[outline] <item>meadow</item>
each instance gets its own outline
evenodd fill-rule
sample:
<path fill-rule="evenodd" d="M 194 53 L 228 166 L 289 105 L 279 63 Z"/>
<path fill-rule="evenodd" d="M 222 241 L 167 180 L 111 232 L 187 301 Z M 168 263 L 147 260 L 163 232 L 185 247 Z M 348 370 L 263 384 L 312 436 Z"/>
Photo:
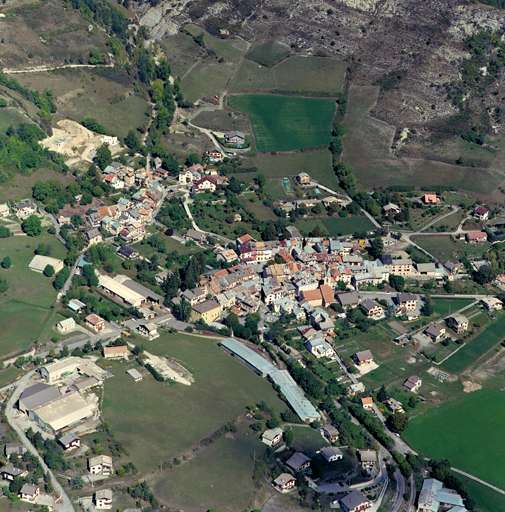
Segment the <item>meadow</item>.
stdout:
<path fill-rule="evenodd" d="M 468 342 L 459 350 L 441 365 L 444 369 L 452 373 L 460 373 L 470 365 L 475 362 L 488 351 L 505 338 L 505 315 L 503 315 L 477 336 Z"/>
<path fill-rule="evenodd" d="M 505 432 L 502 427 L 505 420 L 505 396 L 500 392 L 487 389 L 483 389 L 471 393 L 410 420 L 410 426 L 404 434 L 405 440 L 415 449 L 427 457 L 448 458 L 453 466 L 480 478 L 505 490 L 505 474 L 501 470 L 503 458 L 505 454 Z"/>
<path fill-rule="evenodd" d="M 228 98 L 228 105 L 233 108 L 246 113 L 249 117 L 257 150 L 262 152 L 281 151 L 290 151 L 308 147 L 327 145 L 331 142 L 331 127 L 335 111 L 335 100 L 279 96 L 257 95 L 253 94 L 249 95 L 233 95 Z"/>
<path fill-rule="evenodd" d="M 244 59 L 240 65 L 236 74 L 230 88 L 234 91 L 253 91 L 265 89 L 267 90 L 271 90 L 275 88 L 275 83 L 270 69 L 257 63 L 247 59 Z"/>
<path fill-rule="evenodd" d="M 334 217 L 325 219 L 322 221 L 331 236 L 337 236 L 369 231 L 375 229 L 375 227 L 371 221 L 365 216 L 357 216 L 355 217 L 350 217 L 344 218 Z"/>
<path fill-rule="evenodd" d="M 470 498 L 477 503 L 476 508 L 476 512 L 496 512 L 505 510 L 505 496 L 500 494 L 492 489 L 460 474 L 453 472 L 454 476 L 464 481 L 468 488 Z"/>
<path fill-rule="evenodd" d="M 281 91 L 297 92 L 315 96 L 319 94 L 330 95 L 335 95 L 341 93 L 344 84 L 346 64 L 342 61 L 337 59 L 320 57 L 305 57 L 297 56 L 288 58 L 273 68 L 272 73 L 277 89 Z"/>
<path fill-rule="evenodd" d="M 25 114 L 14 108 L 8 107 L 10 108 L 0 108 L 0 132 L 5 133 L 10 126 L 14 125 L 18 125 L 22 123 L 32 123 L 31 119 L 26 116 Z"/>
<path fill-rule="evenodd" d="M 208 59 L 199 63 L 187 73 L 181 81 L 181 91 L 187 101 L 194 102 L 203 97 L 212 97 L 216 95 L 220 96 L 225 89 L 226 85 L 232 74 L 234 69 L 230 64 L 224 63 L 220 64 L 215 60 Z"/>
<path fill-rule="evenodd" d="M 433 309 L 434 313 L 440 316 L 444 316 L 448 314 L 453 313 L 465 307 L 472 303 L 472 300 L 453 300 L 437 299 L 432 300 Z"/>
<path fill-rule="evenodd" d="M 163 462 L 171 462 L 175 457 L 241 414 L 245 412 L 245 406 L 264 400 L 279 412 L 288 408 L 278 398 L 270 383 L 258 376 L 216 345 L 213 340 L 180 334 L 172 335 L 163 332 L 157 340 L 145 343 L 148 350 L 158 355 L 172 357 L 192 373 L 195 381 L 191 386 L 159 383 L 149 376 L 134 385 L 124 371 L 132 365 L 111 364 L 115 377 L 106 381 L 103 408 L 103 416 L 110 424 L 118 439 L 123 441 L 134 462 L 144 473 L 155 469 Z"/>
<path fill-rule="evenodd" d="M 290 54 L 290 50 L 288 46 L 275 40 L 269 40 L 252 48 L 246 55 L 247 58 L 267 67 L 271 67 Z"/>
<path fill-rule="evenodd" d="M 449 235 L 436 235 L 426 236 L 421 235 L 412 237 L 413 241 L 443 263 L 449 260 L 454 262 L 459 260 L 463 255 L 474 256 L 480 258 L 490 246 L 490 243 L 478 244 L 468 244 L 463 241 L 453 241 Z"/>

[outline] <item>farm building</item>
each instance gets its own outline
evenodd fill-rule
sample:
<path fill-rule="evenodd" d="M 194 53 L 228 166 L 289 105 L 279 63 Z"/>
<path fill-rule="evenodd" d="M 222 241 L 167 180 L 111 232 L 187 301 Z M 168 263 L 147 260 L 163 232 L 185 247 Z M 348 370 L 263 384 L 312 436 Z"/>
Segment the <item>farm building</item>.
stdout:
<path fill-rule="evenodd" d="M 131 379 L 135 382 L 137 382 L 141 381 L 143 377 L 142 374 L 135 369 L 131 369 L 126 372 Z"/>
<path fill-rule="evenodd" d="M 90 377 L 95 377 L 100 381 L 107 377 L 108 372 L 99 367 L 92 361 L 72 356 L 59 360 L 55 361 L 42 367 L 38 370 L 42 378 L 46 380 L 50 384 L 71 375 L 75 372 Z"/>
<path fill-rule="evenodd" d="M 75 328 L 76 324 L 74 319 L 70 317 L 65 319 L 61 321 L 56 325 L 57 329 L 60 333 L 64 333 L 69 331 Z"/>
<path fill-rule="evenodd" d="M 123 346 L 104 347 L 103 352 L 104 358 L 106 359 L 121 358 L 128 358 L 129 354 L 128 346 Z"/>
<path fill-rule="evenodd" d="M 257 353 L 240 342 L 231 337 L 220 341 L 221 346 L 226 349 L 252 369 L 261 375 L 266 376 L 271 371 L 275 369 L 273 365 Z"/>
<path fill-rule="evenodd" d="M 82 302 L 77 299 L 71 299 L 68 304 L 68 308 L 72 311 L 78 314 L 81 310 L 86 309 L 86 304 Z"/>
<path fill-rule="evenodd" d="M 35 255 L 31 261 L 28 266 L 29 269 L 40 273 L 43 273 L 46 267 L 50 265 L 54 268 L 55 274 L 58 274 L 62 269 L 65 263 L 61 260 L 47 256 Z"/>
<path fill-rule="evenodd" d="M 54 434 L 62 430 L 75 425 L 85 420 L 93 417 L 96 409 L 94 404 L 88 402 L 78 393 L 71 393 L 62 396 L 51 402 L 36 408 L 32 411 L 34 420 L 43 428 Z"/>
<path fill-rule="evenodd" d="M 125 276 L 119 275 L 114 278 L 100 274 L 99 279 L 99 288 L 111 295 L 119 299 L 127 305 L 138 308 L 143 305 L 158 305 L 163 303 L 163 297 L 149 289 Z"/>
<path fill-rule="evenodd" d="M 80 445 L 80 437 L 73 433 L 70 433 L 63 435 L 58 441 L 63 447 L 66 450 L 72 449 L 72 448 L 81 446 Z"/>

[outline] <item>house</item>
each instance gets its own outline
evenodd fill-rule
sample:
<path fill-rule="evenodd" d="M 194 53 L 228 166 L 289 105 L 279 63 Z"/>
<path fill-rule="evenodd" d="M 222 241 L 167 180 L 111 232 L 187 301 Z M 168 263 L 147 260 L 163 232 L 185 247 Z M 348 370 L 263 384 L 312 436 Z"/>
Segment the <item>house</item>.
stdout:
<path fill-rule="evenodd" d="M 489 211 L 483 207 L 479 207 L 474 210 L 472 216 L 482 221 L 487 220 L 489 216 Z"/>
<path fill-rule="evenodd" d="M 479 243 L 485 243 L 487 240 L 487 233 L 485 232 L 472 232 L 470 233 L 466 233 L 465 237 L 467 242 L 468 243 L 472 244 Z"/>
<path fill-rule="evenodd" d="M 239 131 L 229 131 L 224 134 L 224 138 L 226 142 L 226 143 L 233 144 L 243 144 L 245 141 L 245 134 Z"/>
<path fill-rule="evenodd" d="M 444 267 L 449 273 L 456 274 L 462 271 L 463 268 L 463 264 L 459 262 L 457 263 L 453 263 L 449 261 L 447 261 L 444 265 Z"/>
<path fill-rule="evenodd" d="M 403 386 L 407 389 L 412 392 L 417 392 L 420 387 L 422 383 L 422 381 L 418 376 L 414 375 L 412 375 L 404 382 Z"/>
<path fill-rule="evenodd" d="M 336 296 L 337 301 L 341 304 L 343 308 L 351 307 L 355 307 L 359 304 L 359 300 L 357 292 L 354 291 L 352 292 L 337 293 Z"/>
<path fill-rule="evenodd" d="M 222 251 L 218 253 L 216 257 L 217 261 L 226 261 L 224 262 L 230 263 L 236 260 L 238 260 L 238 257 L 235 251 L 231 249 L 227 249 Z"/>
<path fill-rule="evenodd" d="M 295 473 L 303 471 L 309 468 L 311 463 L 311 459 L 304 454 L 300 452 L 296 452 L 287 460 L 285 464 L 292 469 Z"/>
<path fill-rule="evenodd" d="M 56 325 L 57 329 L 60 333 L 64 333 L 69 331 L 75 328 L 76 324 L 74 319 L 70 317 L 65 319 L 61 321 Z"/>
<path fill-rule="evenodd" d="M 373 411 L 374 409 L 374 403 L 372 398 L 370 397 L 364 397 L 360 399 L 361 405 L 363 409 Z"/>
<path fill-rule="evenodd" d="M 302 185 L 309 185 L 311 182 L 311 177 L 307 173 L 303 172 L 297 175 L 297 179 L 301 186 Z"/>
<path fill-rule="evenodd" d="M 8 467 L 2 468 L 1 473 L 2 478 L 5 480 L 13 481 L 15 477 L 23 477 L 27 475 L 28 475 L 28 471 L 12 466 Z"/>
<path fill-rule="evenodd" d="M 11 455 L 15 455 L 19 458 L 21 458 L 24 453 L 26 452 L 26 448 L 24 446 L 20 445 L 17 443 L 6 443 L 5 448 L 5 454 L 6 458 L 10 458 Z"/>
<path fill-rule="evenodd" d="M 332 346 L 321 338 L 316 338 L 306 342 L 305 345 L 309 352 L 317 358 L 324 357 L 330 357 L 334 356 L 335 352 Z"/>
<path fill-rule="evenodd" d="M 214 146 L 207 151 L 207 157 L 208 157 L 210 161 L 221 161 L 223 157 L 223 153 L 218 147 Z"/>
<path fill-rule="evenodd" d="M 436 267 L 434 263 L 418 263 L 416 264 L 417 270 L 421 276 L 435 277 L 436 275 Z"/>
<path fill-rule="evenodd" d="M 370 299 L 365 299 L 360 305 L 365 312 L 367 316 L 371 318 L 378 317 L 383 315 L 383 310 L 380 304 L 374 300 Z"/>
<path fill-rule="evenodd" d="M 445 510 L 450 509 L 452 510 L 457 507 L 462 507 L 462 512 L 465 510 L 463 501 L 459 494 L 455 490 L 444 488 L 442 482 L 435 479 L 426 479 L 423 483 L 422 489 L 419 496 L 418 503 L 418 512 L 437 512 L 440 506 Z"/>
<path fill-rule="evenodd" d="M 25 483 L 22 487 L 20 491 L 19 496 L 23 501 L 27 501 L 32 503 L 36 502 L 40 494 L 40 489 L 38 485 L 33 484 Z"/>
<path fill-rule="evenodd" d="M 422 202 L 425 204 L 437 204 L 438 199 L 437 198 L 436 194 L 426 194 L 422 196 Z"/>
<path fill-rule="evenodd" d="M 89 473 L 93 475 L 98 474 L 109 475 L 114 473 L 113 466 L 112 457 L 104 455 L 100 455 L 88 459 L 88 467 Z"/>
<path fill-rule="evenodd" d="M 377 454 L 375 450 L 358 450 L 358 454 L 361 464 L 361 466 L 365 469 L 369 469 L 373 468 L 376 464 L 377 460 Z"/>
<path fill-rule="evenodd" d="M 383 206 L 383 213 L 387 215 L 391 213 L 395 215 L 399 213 L 400 213 L 401 209 L 396 205 L 392 203 L 388 203 L 387 205 Z"/>
<path fill-rule="evenodd" d="M 370 364 L 373 360 L 373 356 L 370 350 L 364 350 L 366 351 L 361 351 L 354 354 L 353 358 L 357 365 L 359 366 L 363 366 L 367 364 Z"/>
<path fill-rule="evenodd" d="M 18 217 L 22 219 L 29 217 L 31 215 L 35 214 L 37 210 L 37 206 L 33 203 L 29 201 L 24 201 L 26 202 L 21 202 L 15 205 Z"/>
<path fill-rule="evenodd" d="M 118 254 L 128 259 L 134 260 L 138 258 L 139 254 L 137 250 L 131 247 L 124 245 L 123 245 L 118 249 Z"/>
<path fill-rule="evenodd" d="M 119 346 L 103 347 L 103 355 L 105 359 L 111 359 L 118 358 L 127 359 L 129 355 L 129 351 L 127 346 Z"/>
<path fill-rule="evenodd" d="M 302 290 L 301 295 L 301 303 L 307 303 L 314 307 L 322 306 L 322 295 L 320 289 L 315 289 L 311 290 Z"/>
<path fill-rule="evenodd" d="M 212 322 L 220 318 L 221 314 L 221 306 L 218 301 L 214 299 L 210 299 L 203 302 L 199 304 L 192 305 L 191 317 L 192 321 L 196 321 L 200 319 L 207 323 Z"/>
<path fill-rule="evenodd" d="M 80 437 L 73 433 L 69 433 L 62 436 L 62 437 L 58 439 L 58 442 L 63 446 L 64 450 L 68 450 L 73 448 L 76 447 L 80 447 Z"/>
<path fill-rule="evenodd" d="M 331 304 L 335 302 L 334 293 L 330 286 L 326 284 L 320 285 L 320 289 L 322 297 L 322 306 L 326 308 L 327 307 Z"/>
<path fill-rule="evenodd" d="M 343 459 L 343 455 L 342 451 L 338 448 L 334 447 L 325 447 L 316 452 L 317 453 L 321 454 L 327 461 L 328 462 L 334 462 Z"/>
<path fill-rule="evenodd" d="M 10 213 L 10 209 L 7 203 L 3 203 L 5 204 L 0 204 L 0 217 L 7 217 Z"/>
<path fill-rule="evenodd" d="M 296 478 L 292 475 L 288 473 L 283 473 L 277 477 L 273 482 L 274 487 L 279 491 L 283 493 L 286 493 L 295 488 L 296 484 Z"/>
<path fill-rule="evenodd" d="M 203 177 L 197 181 L 193 186 L 193 192 L 198 193 L 211 192 L 211 193 L 215 191 L 217 187 L 215 178 L 211 177 Z"/>
<path fill-rule="evenodd" d="M 441 324 L 435 323 L 430 325 L 427 328 L 424 332 L 426 335 L 432 338 L 433 342 L 438 342 L 445 336 L 446 330 L 445 326 Z"/>
<path fill-rule="evenodd" d="M 344 512 L 359 512 L 364 511 L 372 507 L 372 503 L 364 494 L 359 491 L 353 491 L 347 495 L 340 500 L 341 507 Z"/>
<path fill-rule="evenodd" d="M 103 242 L 103 237 L 98 228 L 94 228 L 88 231 L 87 231 L 85 235 L 85 239 L 88 245 L 89 246 Z"/>
<path fill-rule="evenodd" d="M 282 441 L 283 431 L 280 427 L 275 428 L 266 430 L 262 435 L 261 441 L 265 444 L 271 447 L 275 447 Z"/>
<path fill-rule="evenodd" d="M 159 167 L 155 169 L 154 174 L 159 177 L 159 178 L 164 179 L 168 178 L 169 174 L 170 173 L 166 170 L 160 167 Z"/>
<path fill-rule="evenodd" d="M 94 314 L 89 314 L 85 319 L 85 324 L 89 326 L 95 333 L 97 333 L 101 331 L 105 328 L 105 320 L 100 317 L 99 316 Z"/>
<path fill-rule="evenodd" d="M 153 322 L 149 322 L 145 324 L 140 324 L 138 327 L 139 334 L 149 339 L 150 340 L 156 339 L 159 335 L 156 324 L 152 323 Z"/>
<path fill-rule="evenodd" d="M 112 504 L 113 494 L 110 489 L 100 490 L 95 492 L 94 496 L 95 504 L 96 509 L 112 509 Z"/>
<path fill-rule="evenodd" d="M 59 226 L 68 225 L 72 224 L 71 223 L 71 219 L 70 217 L 61 215 L 62 216 L 57 217 L 57 219 L 56 219 Z"/>
<path fill-rule="evenodd" d="M 339 430 L 332 426 L 326 426 L 328 427 L 323 427 L 319 430 L 322 434 L 328 441 L 333 442 L 337 441 L 339 437 Z"/>
<path fill-rule="evenodd" d="M 396 301 L 398 306 L 403 310 L 408 311 L 415 311 L 417 303 L 419 299 L 417 295 L 415 295 L 408 293 L 398 293 L 396 297 Z"/>
<path fill-rule="evenodd" d="M 456 333 L 460 334 L 465 332 L 468 328 L 469 321 L 464 315 L 456 314 L 445 319 L 449 327 L 453 329 Z"/>
<path fill-rule="evenodd" d="M 393 413 L 397 412 L 402 413 L 406 412 L 404 411 L 402 403 L 391 397 L 389 397 L 386 401 L 386 407 Z"/>
<path fill-rule="evenodd" d="M 198 243 L 203 243 L 205 240 L 206 234 L 200 231 L 195 230 L 193 229 L 189 229 L 186 233 L 185 237 Z"/>
<path fill-rule="evenodd" d="M 358 382 L 355 384 L 351 384 L 349 387 L 348 392 L 350 396 L 353 396 L 364 392 L 365 388 L 364 384 L 362 382 Z"/>
<path fill-rule="evenodd" d="M 489 298 L 485 298 L 480 301 L 483 305 L 489 312 L 503 309 L 503 302 L 498 299 L 495 297 L 491 297 Z"/>

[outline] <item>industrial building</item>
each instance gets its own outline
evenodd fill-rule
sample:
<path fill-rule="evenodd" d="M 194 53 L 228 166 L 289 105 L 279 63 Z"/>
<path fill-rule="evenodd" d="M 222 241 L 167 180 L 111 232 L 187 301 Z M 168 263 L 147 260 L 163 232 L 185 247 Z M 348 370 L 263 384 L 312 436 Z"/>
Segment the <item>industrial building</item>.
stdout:
<path fill-rule="evenodd" d="M 53 362 L 44 366 L 38 370 L 42 378 L 46 380 L 50 384 L 69 376 L 75 373 L 75 378 L 79 375 L 90 377 L 94 377 L 98 380 L 101 381 L 110 375 L 109 372 L 101 368 L 92 361 L 73 356 Z"/>
<path fill-rule="evenodd" d="M 114 278 L 103 275 L 99 275 L 99 287 L 107 293 L 117 298 L 130 307 L 138 308 L 143 305 L 163 304 L 163 297 L 142 285 L 132 280 L 126 276 L 119 275 Z"/>
<path fill-rule="evenodd" d="M 30 416 L 30 411 L 53 401 L 62 396 L 58 389 L 56 387 L 43 383 L 39 383 L 25 389 L 18 399 L 18 409 Z"/>
<path fill-rule="evenodd" d="M 274 382 L 280 386 L 281 393 L 285 396 L 287 401 L 292 408 L 301 419 L 306 422 L 316 421 L 320 419 L 320 415 L 312 404 L 305 396 L 301 389 L 286 370 L 279 370 L 274 366 L 258 354 L 234 338 L 228 338 L 220 342 L 222 346 L 260 375 L 265 376 L 269 375 Z"/>

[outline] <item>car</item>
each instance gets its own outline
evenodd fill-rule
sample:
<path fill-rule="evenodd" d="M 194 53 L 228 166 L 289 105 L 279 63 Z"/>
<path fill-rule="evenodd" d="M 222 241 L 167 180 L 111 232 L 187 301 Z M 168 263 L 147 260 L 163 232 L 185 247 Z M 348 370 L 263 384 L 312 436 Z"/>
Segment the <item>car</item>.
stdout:
<path fill-rule="evenodd" d="M 213 334 L 209 331 L 206 330 L 202 332 L 205 334 Z"/>

